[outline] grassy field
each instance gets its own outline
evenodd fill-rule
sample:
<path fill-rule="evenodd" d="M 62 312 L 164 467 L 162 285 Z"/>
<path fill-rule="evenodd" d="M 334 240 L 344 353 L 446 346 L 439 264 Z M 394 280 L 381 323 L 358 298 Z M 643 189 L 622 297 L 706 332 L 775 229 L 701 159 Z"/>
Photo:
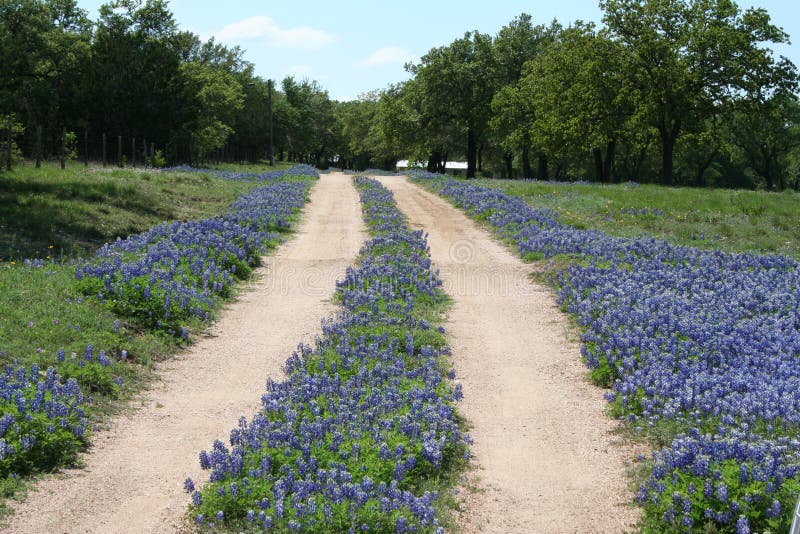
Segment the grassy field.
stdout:
<path fill-rule="evenodd" d="M 798 231 L 800 227 L 800 195 L 793 192 L 775 193 L 759 191 L 677 188 L 671 188 L 655 185 L 619 184 L 609 185 L 557 183 L 541 181 L 479 180 L 480 184 L 496 188 L 524 199 L 533 207 L 552 209 L 558 213 L 562 222 L 580 228 L 598 229 L 612 235 L 628 237 L 640 235 L 647 235 L 666 239 L 675 244 L 736 252 L 751 251 L 800 257 L 800 241 Z"/>
<path fill-rule="evenodd" d="M 233 163 L 215 164 L 206 165 L 205 167 L 212 169 L 236 172 L 253 173 L 265 173 L 289 169 L 296 164 L 289 162 L 276 160 L 274 168 L 265 162 L 253 164 L 248 163 L 242 164 Z"/>
<path fill-rule="evenodd" d="M 115 238 L 140 232 L 162 221 L 200 219 L 220 213 L 236 198 L 257 184 L 219 179 L 200 174 L 178 173 L 139 169 L 86 168 L 74 163 L 64 171 L 54 165 L 46 164 L 39 170 L 29 164 L 0 175 L 0 261 L 18 261 L 25 258 L 58 258 L 80 256 Z M 262 172 L 259 167 L 250 172 Z"/>

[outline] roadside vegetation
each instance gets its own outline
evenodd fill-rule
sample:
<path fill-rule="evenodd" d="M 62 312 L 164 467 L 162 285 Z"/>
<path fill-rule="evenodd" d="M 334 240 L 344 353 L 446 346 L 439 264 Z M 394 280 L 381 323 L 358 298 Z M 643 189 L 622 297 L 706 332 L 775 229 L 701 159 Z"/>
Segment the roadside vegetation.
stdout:
<path fill-rule="evenodd" d="M 644 532 L 682 532 L 693 529 L 708 532 L 785 532 L 791 524 L 800 486 L 800 456 L 798 394 L 800 339 L 796 314 L 800 300 L 800 269 L 796 260 L 786 256 L 723 252 L 676 245 L 643 234 L 634 238 L 615 237 L 592 227 L 580 228 L 562 223 L 556 211 L 533 206 L 499 189 L 420 172 L 416 178 L 488 226 L 528 260 L 552 259 L 549 281 L 557 288 L 558 301 L 576 320 L 580 328 L 583 358 L 593 382 L 606 389 L 610 415 L 625 422 L 632 435 L 650 442 L 654 450 L 637 483 L 636 499 L 645 512 L 641 526 Z M 747 247 L 747 236 L 736 244 Z"/>
<path fill-rule="evenodd" d="M 262 256 L 281 242 L 292 227 L 316 172 L 307 167 L 296 167 L 276 175 L 253 173 L 219 176 L 220 170 L 197 170 L 189 172 L 72 170 L 67 181 L 59 169 L 57 180 L 49 171 L 17 169 L 10 190 L 16 198 L 50 207 L 76 223 L 60 236 L 59 246 L 48 245 L 35 257 L 0 262 L 0 421 L 0 486 L 5 497 L 13 496 L 30 476 L 76 462 L 79 452 L 90 442 L 91 431 L 147 381 L 151 363 L 179 350 L 214 317 L 217 306 L 235 294 L 235 281 L 248 278 Z M 14 233 L 25 251 L 49 235 L 43 226 L 34 231 Z M 105 235 L 114 214 L 127 222 Z M 111 242 L 94 252 L 99 236 L 108 237 Z"/>
<path fill-rule="evenodd" d="M 257 186 L 255 182 L 215 178 L 206 173 L 187 173 L 165 172 L 155 169 L 86 168 L 82 165 L 72 163 L 64 172 L 55 164 L 46 164 L 39 170 L 28 164 L 4 173 L 0 179 L 0 261 L 20 261 L 26 259 L 66 259 L 86 255 L 106 242 L 144 231 L 157 223 L 201 219 L 223 213 L 236 198 Z"/>
<path fill-rule="evenodd" d="M 467 162 L 466 176 L 653 183 L 771 190 L 800 189 L 800 109 L 796 66 L 770 48 L 788 43 L 790 38 L 763 8 L 747 8 L 726 0 L 670 1 L 601 0 L 601 21 L 541 21 L 523 12 L 493 34 L 472 30 L 448 44 L 433 48 L 407 67 L 409 80 L 369 92 L 350 102 L 335 101 L 316 80 L 263 80 L 238 46 L 230 47 L 182 29 L 163 0 L 116 0 L 103 4 L 95 21 L 72 0 L 13 0 L 0 8 L 0 64 L 8 66 L 0 83 L 0 153 L 15 162 L 41 157 L 100 161 L 104 154 L 115 165 L 160 161 L 167 164 L 256 161 L 269 158 L 361 170 L 374 167 L 392 171 L 400 159 L 422 162 L 429 171 L 443 172 L 448 161 Z"/>
<path fill-rule="evenodd" d="M 482 180 L 477 183 L 521 198 L 538 210 L 554 210 L 560 222 L 581 229 L 596 229 L 619 237 L 634 237 L 644 235 L 665 239 L 674 244 L 734 252 L 756 252 L 768 254 L 782 254 L 800 258 L 800 240 L 797 235 L 800 224 L 800 196 L 791 190 L 781 193 L 725 189 L 673 187 L 631 183 L 606 185 L 586 183 L 504 180 Z"/>

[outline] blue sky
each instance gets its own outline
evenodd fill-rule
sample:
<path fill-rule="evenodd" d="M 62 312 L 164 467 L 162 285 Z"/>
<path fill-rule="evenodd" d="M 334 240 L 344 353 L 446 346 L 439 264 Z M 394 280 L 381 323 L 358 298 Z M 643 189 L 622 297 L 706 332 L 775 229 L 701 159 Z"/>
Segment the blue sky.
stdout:
<path fill-rule="evenodd" d="M 600 22 L 602 15 L 597 0 L 560 0 L 549 3 L 511 0 L 403 0 L 390 2 L 360 0 L 270 1 L 171 0 L 169 6 L 182 29 L 193 31 L 205 38 L 213 36 L 226 44 L 242 46 L 259 76 L 280 80 L 288 75 L 316 80 L 337 100 L 351 100 L 365 92 L 407 79 L 403 64 L 417 59 L 433 47 L 445 45 L 473 29 L 492 35 L 522 12 L 531 14 L 535 23 L 548 23 L 555 18 L 564 25 L 579 20 Z M 779 0 L 738 0 L 739 7 L 765 7 L 770 14 L 774 23 L 783 28 L 796 42 L 800 43 L 800 14 L 795 1 Z M 800 44 L 775 48 L 778 53 L 787 56 L 800 67 Z M 78 4 L 95 19 L 102 0 L 79 0 Z"/>

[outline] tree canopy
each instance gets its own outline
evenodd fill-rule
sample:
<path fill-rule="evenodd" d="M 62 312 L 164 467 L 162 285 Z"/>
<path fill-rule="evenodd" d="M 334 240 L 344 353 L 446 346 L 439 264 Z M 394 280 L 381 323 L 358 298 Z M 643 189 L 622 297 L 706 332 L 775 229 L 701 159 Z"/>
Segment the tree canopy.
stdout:
<path fill-rule="evenodd" d="M 268 156 L 271 109 L 274 148 L 277 157 L 324 166 L 393 168 L 399 159 L 426 162 L 428 170 L 443 171 L 450 160 L 467 161 L 467 176 L 498 175 L 509 177 L 634 181 L 733 187 L 800 188 L 800 143 L 797 69 L 788 59 L 776 56 L 769 47 L 789 40 L 764 9 L 741 9 L 731 0 L 602 0 L 602 24 L 539 22 L 524 12 L 492 35 L 471 30 L 446 45 L 434 47 L 406 68 L 411 79 L 347 102 L 335 102 L 317 81 L 302 79 L 269 80 L 256 76 L 243 51 L 181 30 L 165 0 L 113 0 L 103 5 L 95 22 L 72 0 L 6 0 L 0 3 L 0 128 L 12 132 L 14 155 L 33 156 L 41 140 L 45 157 L 59 151 L 63 131 L 86 134 L 88 154 L 99 160 L 101 134 L 127 141 L 117 148 L 130 158 L 137 145 L 146 156 L 145 140 L 158 146 L 173 163 L 208 159 L 257 160 Z"/>

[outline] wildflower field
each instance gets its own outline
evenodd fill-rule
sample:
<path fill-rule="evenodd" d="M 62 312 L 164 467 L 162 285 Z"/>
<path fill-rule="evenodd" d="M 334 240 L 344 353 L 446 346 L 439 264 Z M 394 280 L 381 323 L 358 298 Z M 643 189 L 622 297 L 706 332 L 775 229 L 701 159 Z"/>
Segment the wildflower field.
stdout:
<path fill-rule="evenodd" d="M 4 311 L 0 320 L 0 360 L 5 368 L 0 378 L 0 472 L 5 494 L 13 492 L 16 481 L 30 474 L 47 471 L 73 461 L 88 442 L 88 429 L 120 399 L 137 389 L 151 360 L 176 349 L 193 329 L 202 329 L 219 305 L 232 294 L 235 281 L 247 278 L 262 256 L 284 239 L 305 201 L 315 170 L 303 165 L 280 173 L 233 175 L 190 169 L 164 173 L 180 182 L 195 182 L 224 191 L 209 192 L 207 198 L 221 198 L 232 190 L 248 191 L 216 216 L 195 221 L 157 224 L 147 231 L 105 245 L 86 259 L 37 258 L 0 264 L 0 297 Z M 42 185 L 41 178 L 17 182 Z"/>
<path fill-rule="evenodd" d="M 785 532 L 789 527 L 800 488 L 798 473 L 800 469 L 800 365 L 800 271 L 793 257 L 706 250 L 678 245 L 650 237 L 623 238 L 562 223 L 560 214 L 550 209 L 538 209 L 497 189 L 420 172 L 416 179 L 485 223 L 528 259 L 553 258 L 552 278 L 561 306 L 575 316 L 581 331 L 582 352 L 594 383 L 608 388 L 609 413 L 626 421 L 633 434 L 648 439 L 655 449 L 645 477 L 639 482 L 636 500 L 645 508 L 644 530 L 650 532 L 681 532 L 692 529 L 714 532 Z M 643 215 L 660 217 L 658 208 Z M 518 193 L 526 186 L 514 185 Z"/>
<path fill-rule="evenodd" d="M 653 446 L 635 483 L 644 532 L 782 532 L 788 529 L 800 488 L 800 278 L 796 237 L 789 229 L 797 215 L 797 195 L 717 191 L 692 203 L 688 192 L 628 184 L 610 186 L 522 181 L 465 181 L 418 172 L 415 182 L 441 195 L 489 227 L 528 261 L 543 261 L 560 305 L 576 319 L 590 379 L 607 390 L 608 410 L 635 437 Z M 410 229 L 389 191 L 378 182 L 360 175 L 354 178 L 370 237 L 336 288 L 337 315 L 322 320 L 322 333 L 312 346 L 302 345 L 286 360 L 283 380 L 269 380 L 258 411 L 213 443 L 198 443 L 199 461 L 209 480 L 185 480 L 190 519 L 200 531 L 355 532 L 441 532 L 452 527 L 453 487 L 469 456 L 469 438 L 455 408 L 463 393 L 449 362 L 449 348 L 440 323 L 449 303 L 431 261 L 425 234 Z M 0 493 L 8 495 L 27 477 L 73 463 L 91 441 L 91 430 L 144 383 L 151 362 L 189 342 L 236 292 L 237 282 L 249 278 L 262 257 L 289 236 L 318 172 L 305 165 L 279 171 L 174 168 L 147 178 L 119 174 L 121 181 L 140 179 L 150 185 L 178 182 L 177 204 L 214 189 L 189 217 L 162 216 L 155 206 L 153 223 L 102 245 L 81 253 L 93 241 L 77 230 L 25 261 L 19 255 L 0 265 L 0 364 Z M 21 177 L 11 181 L 16 199 L 55 186 Z M 67 202 L 81 218 L 81 202 L 60 190 L 46 201 Z M 102 190 L 121 205 L 124 187 L 103 182 Z M 41 246 L 39 238 L 28 236 L 20 250 Z"/>
<path fill-rule="evenodd" d="M 308 532 L 443 532 L 439 493 L 466 458 L 468 437 L 463 433 L 453 405 L 462 395 L 447 361 L 448 348 L 441 327 L 435 326 L 446 300 L 439 280 L 432 271 L 425 236 L 408 229 L 389 192 L 377 182 L 360 176 L 356 181 L 371 238 L 364 246 L 357 262 L 337 284 L 337 298 L 342 308 L 335 318 L 323 320 L 323 333 L 314 347 L 302 346 L 285 363 L 286 380 L 269 382 L 258 413 L 232 430 L 228 444 L 218 441 L 200 455 L 201 466 L 210 472 L 210 482 L 199 489 L 191 479 L 186 481 L 196 523 L 209 529 L 297 531 Z"/>

